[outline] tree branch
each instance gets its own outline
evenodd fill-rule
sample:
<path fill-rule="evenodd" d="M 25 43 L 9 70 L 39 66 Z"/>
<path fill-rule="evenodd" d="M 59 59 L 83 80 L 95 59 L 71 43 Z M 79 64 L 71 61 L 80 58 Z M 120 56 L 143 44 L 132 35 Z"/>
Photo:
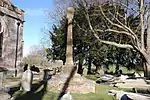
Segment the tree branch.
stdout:
<path fill-rule="evenodd" d="M 86 13 L 88 14 L 85 14 L 86 17 L 90 28 L 93 33 L 95 33 L 95 32 L 91 24 L 88 12 Z"/>
<path fill-rule="evenodd" d="M 120 34 L 122 34 L 120 33 L 125 34 L 129 36 L 134 39 L 136 38 L 131 34 L 129 32 L 123 31 L 119 31 L 111 29 L 108 29 L 106 30 L 105 31 L 118 33 Z"/>
<path fill-rule="evenodd" d="M 110 22 L 112 25 L 118 26 L 124 30 L 126 31 L 130 31 L 128 33 L 130 32 L 131 35 L 132 35 L 133 37 L 135 37 L 135 40 L 137 44 L 137 47 L 140 49 L 140 43 L 139 43 L 139 40 L 136 34 L 128 27 L 126 25 L 119 21 L 117 18 L 108 10 L 109 13 L 113 18 L 115 18 L 116 21 L 118 22 L 119 24 L 114 24 L 112 21 L 110 21 L 110 19 L 108 17 L 106 17 L 106 15 L 104 13 L 101 6 L 99 6 L 103 16 L 105 17 L 106 20 L 108 20 L 108 22 Z M 120 25 L 119 25 L 120 24 Z"/>
<path fill-rule="evenodd" d="M 133 49 L 133 46 L 132 45 L 124 44 L 119 44 L 115 42 L 113 42 L 102 40 L 99 38 L 97 34 L 94 34 L 94 35 L 100 42 L 111 45 L 121 48 L 128 48 Z"/>
<path fill-rule="evenodd" d="M 74 21 L 79 29 L 85 32 L 86 32 L 88 31 L 83 28 L 74 20 Z"/>
<path fill-rule="evenodd" d="M 134 32 L 128 27 L 120 21 L 119 22 L 118 18 L 116 18 L 108 9 L 109 14 L 114 18 L 115 18 L 116 21 L 124 28 L 129 31 L 132 35 L 136 36 Z"/>
<path fill-rule="evenodd" d="M 134 11 L 136 13 L 137 13 L 139 12 L 132 7 L 130 7 L 123 3 L 118 3 L 127 9 Z"/>
<path fill-rule="evenodd" d="M 135 33 L 137 33 L 141 25 L 142 24 L 139 24 L 135 31 Z"/>
<path fill-rule="evenodd" d="M 104 17 L 109 23 L 113 25 L 126 31 L 127 31 L 124 27 L 118 24 L 113 23 L 104 13 L 102 9 L 101 4 L 99 7 L 101 11 L 101 12 Z"/>
<path fill-rule="evenodd" d="M 150 11 L 148 15 L 148 20 L 147 33 L 147 51 L 150 55 Z"/>
<path fill-rule="evenodd" d="M 142 50 L 144 50 L 144 46 L 145 48 L 144 43 L 144 0 L 140 0 L 140 16 L 141 30 L 141 46 Z"/>
<path fill-rule="evenodd" d="M 113 45 L 117 47 L 124 48 L 129 48 L 133 49 L 133 46 L 132 45 L 126 44 L 121 44 L 114 42 L 107 41 L 103 40 L 100 39 L 96 33 L 97 32 L 105 32 L 103 30 L 99 29 L 94 30 L 92 26 L 90 20 L 88 12 L 87 14 L 85 14 L 86 17 L 91 31 L 93 32 L 95 37 L 101 42 L 106 44 Z M 101 5 L 100 7 L 102 14 L 107 21 L 113 25 L 118 27 L 126 31 L 121 31 L 122 33 L 128 35 L 132 37 L 132 39 L 133 39 L 137 38 L 135 34 L 135 37 L 133 34 L 129 33 L 131 31 L 127 32 L 125 32 L 129 30 L 127 29 L 126 29 L 122 26 L 118 24 L 113 23 L 109 18 L 107 18 L 102 10 Z M 112 31 L 117 33 L 121 33 L 120 32 L 116 30 L 109 29 L 105 31 Z M 134 47 L 138 49 L 139 50 L 138 46 L 134 45 Z M 138 44 L 137 41 L 138 40 L 135 40 L 137 44 Z"/>
<path fill-rule="evenodd" d="M 99 29 L 94 29 L 94 31 L 99 32 L 105 32 L 103 30 Z"/>

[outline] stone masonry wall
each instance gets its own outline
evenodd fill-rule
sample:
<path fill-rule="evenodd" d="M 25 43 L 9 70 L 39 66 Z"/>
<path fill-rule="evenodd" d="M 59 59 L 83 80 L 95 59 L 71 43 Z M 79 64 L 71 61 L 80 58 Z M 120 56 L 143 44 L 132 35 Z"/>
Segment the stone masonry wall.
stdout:
<path fill-rule="evenodd" d="M 15 59 L 16 49 L 17 33 L 17 27 L 18 27 L 17 23 L 20 23 L 19 29 L 18 40 L 18 45 L 17 62 L 17 70 L 19 70 L 20 69 L 23 56 L 23 31 L 24 15 L 24 11 L 20 9 L 15 6 L 8 0 L 0 0 L 0 23 L 2 24 L 3 30 L 3 42 L 2 53 L 2 57 L 0 59 L 0 67 L 4 67 L 9 69 L 7 70 L 13 70 L 14 72 L 15 68 Z"/>

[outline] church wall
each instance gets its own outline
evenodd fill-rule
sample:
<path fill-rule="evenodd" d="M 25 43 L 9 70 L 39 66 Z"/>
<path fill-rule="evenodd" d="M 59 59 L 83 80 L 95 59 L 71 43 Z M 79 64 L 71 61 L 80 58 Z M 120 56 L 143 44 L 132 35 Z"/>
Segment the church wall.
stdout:
<path fill-rule="evenodd" d="M 2 1 L 4 0 L 0 1 L 0 21 L 4 29 L 3 34 L 3 40 L 2 53 L 2 57 L 0 57 L 0 67 L 4 67 L 8 69 L 9 70 L 10 70 L 14 71 L 15 69 L 15 60 L 16 50 L 17 34 L 17 29 L 19 26 L 18 39 L 18 47 L 17 51 L 18 49 L 17 58 L 17 70 L 19 70 L 22 65 L 21 65 L 23 57 L 23 31 L 24 15 L 24 11 L 18 8 L 11 4 L 11 2 L 5 2 L 9 0 L 6 0 Z M 18 27 L 17 23 L 21 23 L 20 24 Z M 7 4 L 4 4 L 5 3 Z"/>

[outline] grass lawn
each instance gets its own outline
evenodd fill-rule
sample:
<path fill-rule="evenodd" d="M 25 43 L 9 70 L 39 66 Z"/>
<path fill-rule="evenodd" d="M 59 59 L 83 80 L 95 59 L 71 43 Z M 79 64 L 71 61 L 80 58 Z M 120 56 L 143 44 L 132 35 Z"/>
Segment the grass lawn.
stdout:
<path fill-rule="evenodd" d="M 44 85 L 43 85 L 38 82 L 35 85 L 34 90 L 32 92 L 28 93 L 22 92 L 24 91 L 18 90 L 17 92 L 13 93 L 13 95 L 15 98 L 15 100 L 57 100 L 57 98 L 59 94 L 59 93 L 50 92 L 46 92 L 44 88 Z M 75 100 L 117 100 L 112 96 L 108 95 L 108 90 L 114 89 L 117 90 L 122 90 L 120 89 L 106 85 L 100 84 L 96 84 L 96 88 L 95 93 L 82 94 L 76 93 L 71 93 L 74 99 Z M 91 80 L 95 81 L 99 75 L 87 75 L 86 78 Z M 128 89 L 121 89 L 125 91 L 131 91 Z M 114 69 L 109 69 L 112 70 Z"/>
<path fill-rule="evenodd" d="M 114 100 L 116 99 L 112 96 L 109 96 L 108 94 L 108 90 L 111 89 L 117 89 L 109 86 L 98 84 L 96 86 L 96 92 L 94 93 L 82 94 L 72 93 L 72 95 L 74 99 L 75 100 Z M 39 92 L 29 93 L 23 93 L 22 91 L 18 91 L 14 94 L 19 98 L 14 99 L 17 100 L 56 100 L 59 94 L 58 93 L 48 92 L 43 92 L 41 87 L 41 90 L 37 91 Z"/>
<path fill-rule="evenodd" d="M 111 89 L 117 89 L 115 88 L 104 85 L 97 84 L 96 87 L 96 92 L 94 93 L 82 94 L 72 93 L 72 95 L 74 99 L 75 100 L 117 100 L 112 96 L 108 95 L 108 90 Z M 48 93 L 45 94 L 42 100 L 56 100 L 56 99 L 58 95 L 53 93 L 48 92 Z"/>
<path fill-rule="evenodd" d="M 13 93 L 13 96 L 16 97 L 15 100 L 57 100 L 57 98 L 59 94 L 59 93 L 50 92 L 46 92 L 44 88 L 44 85 L 41 84 L 37 82 L 38 83 L 34 85 L 35 87 L 35 88 L 32 92 L 28 93 L 22 92 L 24 91 L 18 90 L 17 92 Z M 95 93 L 82 94 L 76 93 L 71 93 L 74 99 L 75 100 L 117 100 L 112 96 L 108 95 L 108 90 L 114 89 L 117 90 L 122 90 L 120 89 L 106 85 L 100 84 L 96 84 L 96 88 Z M 87 75 L 86 78 L 90 79 L 95 81 L 99 75 Z M 128 91 L 128 90 L 123 89 L 123 90 Z"/>
<path fill-rule="evenodd" d="M 121 89 L 113 87 L 106 85 L 100 84 L 96 84 L 96 89 L 95 93 L 82 94 L 76 93 L 71 93 L 74 99 L 75 100 L 117 100 L 112 96 L 108 95 L 108 90 L 114 89 L 117 90 L 121 90 Z M 44 88 L 43 90 L 44 86 L 43 85 L 39 85 L 41 86 L 37 88 L 32 92 L 30 93 L 26 93 L 20 90 L 14 93 L 13 95 L 16 97 L 15 100 L 57 100 L 57 98 L 59 94 L 60 93 L 49 92 L 45 92 Z M 140 92 L 143 93 L 150 93 L 150 91 L 146 90 L 138 90 L 139 94 Z M 132 90 L 130 89 L 122 89 L 122 90 L 130 92 L 132 92 Z"/>
<path fill-rule="evenodd" d="M 131 69 L 129 70 L 125 67 L 121 66 L 120 65 L 119 70 L 123 70 L 121 71 L 126 74 L 127 73 L 131 73 L 136 72 L 141 74 L 142 73 L 144 72 L 142 70 L 137 68 L 138 69 Z M 110 68 L 106 70 L 109 72 L 111 72 L 115 73 L 116 67 L 115 65 L 109 65 L 108 67 Z"/>
<path fill-rule="evenodd" d="M 114 100 L 116 99 L 112 96 L 108 95 L 108 90 L 113 89 L 117 89 L 106 85 L 96 84 L 96 92 L 95 93 L 81 94 L 72 94 L 75 100 Z"/>
<path fill-rule="evenodd" d="M 99 78 L 97 77 L 99 77 L 101 76 L 97 74 L 95 75 L 91 75 L 93 74 L 89 75 L 91 74 L 84 76 L 88 79 L 95 81 Z"/>
<path fill-rule="evenodd" d="M 43 85 L 40 85 L 40 86 L 33 91 L 34 92 L 26 93 L 20 90 L 14 93 L 13 96 L 17 97 L 14 99 L 16 100 L 57 100 L 57 98 L 59 94 L 60 93 L 47 92 L 46 93 L 44 89 L 43 91 Z M 118 89 L 116 88 L 105 85 L 100 84 L 96 84 L 96 92 L 94 93 L 83 94 L 75 93 L 71 93 L 74 99 L 75 100 L 114 100 L 116 99 L 112 96 L 109 96 L 108 94 L 108 90 L 113 89 Z"/>
<path fill-rule="evenodd" d="M 27 93 L 24 92 L 20 90 L 16 91 L 18 92 L 13 93 L 13 96 L 16 97 L 15 100 L 57 100 L 57 98 L 59 94 L 60 93 L 49 92 L 45 92 L 44 87 L 44 85 L 43 85 L 38 82 L 36 82 L 38 83 L 33 85 L 34 89 L 33 92 Z M 116 90 L 120 90 L 117 88 L 106 85 L 100 84 L 96 84 L 96 88 L 95 93 L 82 94 L 76 93 L 71 93 L 74 99 L 75 100 L 114 100 L 116 99 L 112 96 L 108 95 L 108 90 L 114 89 Z M 95 81 L 99 75 L 87 75 L 86 78 L 90 79 Z"/>

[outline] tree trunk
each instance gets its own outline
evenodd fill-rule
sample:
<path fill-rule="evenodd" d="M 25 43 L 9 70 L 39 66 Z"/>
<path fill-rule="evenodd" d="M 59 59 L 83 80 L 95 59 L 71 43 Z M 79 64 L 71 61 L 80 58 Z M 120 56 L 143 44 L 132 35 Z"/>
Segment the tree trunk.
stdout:
<path fill-rule="evenodd" d="M 146 63 L 147 62 L 143 61 L 143 65 L 144 77 L 148 76 L 147 75 L 147 68 Z"/>
<path fill-rule="evenodd" d="M 146 79 L 149 80 L 150 80 L 150 64 L 148 63 L 146 63 L 146 71 L 144 72 L 146 75 Z"/>
<path fill-rule="evenodd" d="M 146 69 L 145 73 L 146 75 L 146 79 L 150 79 L 150 11 L 148 14 L 148 20 L 147 33 L 147 43 L 146 41 L 147 47 L 146 52 L 147 50 L 147 55 L 144 55 L 144 56 L 146 60 L 146 65 L 145 69 Z"/>
<path fill-rule="evenodd" d="M 88 64 L 88 74 L 91 74 L 91 59 L 89 59 Z"/>
<path fill-rule="evenodd" d="M 81 59 L 79 59 L 78 68 L 77 74 L 78 72 L 78 74 L 82 74 L 83 70 L 82 68 L 83 60 Z"/>
<path fill-rule="evenodd" d="M 117 63 L 116 65 L 115 74 L 118 74 L 119 69 L 119 65 Z"/>
<path fill-rule="evenodd" d="M 95 72 L 99 74 L 100 72 L 100 66 L 96 66 L 96 71 Z"/>
<path fill-rule="evenodd" d="M 142 52 L 143 55 L 145 59 L 145 61 L 143 61 L 144 65 L 143 63 L 144 74 L 146 75 L 143 75 L 147 78 L 146 79 L 150 80 L 150 57 L 149 53 L 145 52 Z"/>

